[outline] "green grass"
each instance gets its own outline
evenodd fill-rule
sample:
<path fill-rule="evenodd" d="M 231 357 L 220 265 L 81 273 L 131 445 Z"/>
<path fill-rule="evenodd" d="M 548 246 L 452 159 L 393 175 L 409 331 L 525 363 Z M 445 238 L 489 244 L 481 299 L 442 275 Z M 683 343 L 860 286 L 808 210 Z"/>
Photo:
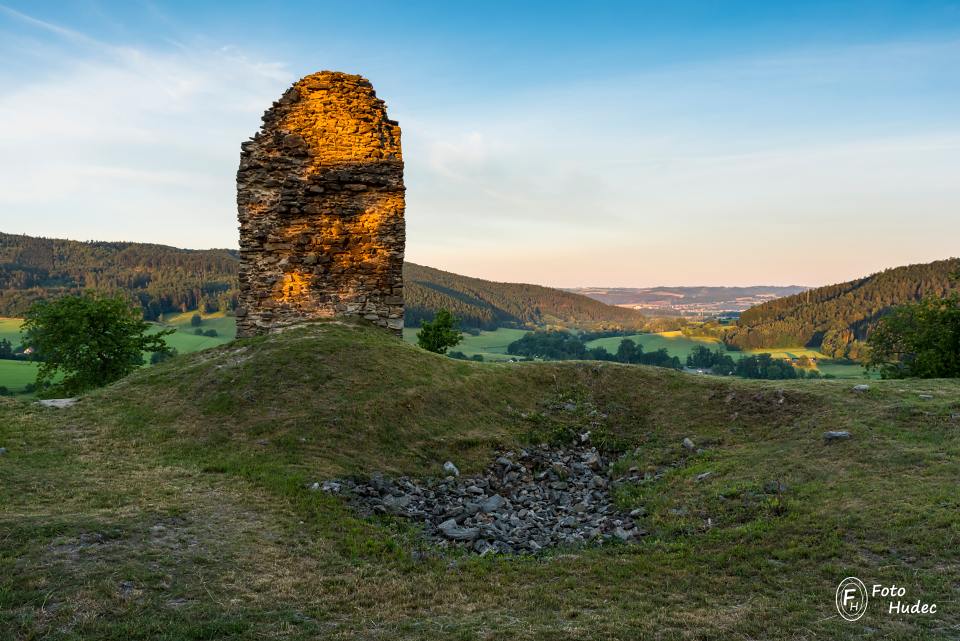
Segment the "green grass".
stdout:
<path fill-rule="evenodd" d="M 0 340 L 7 339 L 15 347 L 21 343 L 20 327 L 22 323 L 22 319 L 18 318 L 6 318 L 0 317 Z"/>
<path fill-rule="evenodd" d="M 487 361 L 504 361 L 510 358 L 507 354 L 507 348 L 509 344 L 519 339 L 530 330 L 505 328 L 499 328 L 493 331 L 481 331 L 479 335 L 475 336 L 468 334 L 463 334 L 463 340 L 453 350 L 462 352 L 468 356 L 479 354 Z M 416 335 L 420 328 L 404 328 L 403 333 L 404 340 L 412 345 L 417 343 Z"/>
<path fill-rule="evenodd" d="M 37 364 L 24 361 L 0 360 L 0 386 L 5 386 L 10 392 L 21 393 L 26 385 L 35 381 L 37 368 Z"/>
<path fill-rule="evenodd" d="M 320 323 L 266 337 L 243 340 L 146 368 L 60 412 L 0 398 L 0 509 L 0 629 L 11 639 L 544 639 L 951 639 L 960 631 L 960 611 L 954 605 L 960 577 L 960 381 L 879 381 L 859 395 L 844 381 L 767 382 L 698 377 L 656 368 L 589 362 L 493 364 L 461 362 L 423 352 L 375 329 L 334 323 Z M 435 475 L 448 458 L 468 474 L 480 470 L 500 451 L 588 427 L 623 454 L 616 467 L 658 471 L 663 476 L 617 490 L 620 506 L 647 508 L 641 525 L 650 533 L 640 545 L 560 549 L 535 557 L 480 559 L 430 550 L 407 522 L 354 515 L 339 499 L 307 490 L 305 484 L 328 477 L 378 472 Z M 840 621 L 832 606 L 837 583 L 848 575 L 907 588 L 907 598 L 940 603 L 937 616 L 893 618 L 876 599 L 858 623 Z M 826 445 L 822 433 L 850 429 L 853 439 Z M 763 489 L 773 480 L 787 486 L 779 495 Z M 691 437 L 700 451 L 688 452 L 680 442 Z"/>

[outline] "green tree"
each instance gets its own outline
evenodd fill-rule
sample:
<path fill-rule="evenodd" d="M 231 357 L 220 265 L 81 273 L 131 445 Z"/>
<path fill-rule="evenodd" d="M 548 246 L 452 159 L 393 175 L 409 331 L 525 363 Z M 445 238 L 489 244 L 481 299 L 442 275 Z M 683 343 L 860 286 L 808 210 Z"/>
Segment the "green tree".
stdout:
<path fill-rule="evenodd" d="M 34 303 L 27 313 L 23 325 L 25 346 L 33 348 L 35 357 L 41 361 L 36 380 L 38 389 L 50 387 L 58 393 L 74 394 L 116 381 L 143 364 L 143 352 L 163 352 L 169 350 L 163 338 L 174 330 L 168 330 L 148 335 L 149 324 L 142 319 L 142 313 L 134 308 L 121 296 L 101 296 L 88 293 L 78 296 L 67 296 L 53 300 Z M 64 378 L 53 387 L 52 382 L 61 373 Z"/>
<path fill-rule="evenodd" d="M 417 334 L 417 343 L 422 348 L 435 353 L 444 354 L 448 348 L 455 346 L 462 340 L 462 334 L 459 328 L 459 320 L 446 309 L 439 309 L 432 321 L 422 320 L 420 329 Z"/>
<path fill-rule="evenodd" d="M 197 313 L 192 315 L 190 322 L 192 327 L 199 327 L 202 323 L 202 317 Z"/>
<path fill-rule="evenodd" d="M 960 294 L 954 293 L 944 298 L 927 297 L 918 302 L 899 306 L 881 320 L 868 339 L 869 354 L 867 368 L 879 370 L 884 378 L 918 377 L 923 378 L 960 377 Z"/>

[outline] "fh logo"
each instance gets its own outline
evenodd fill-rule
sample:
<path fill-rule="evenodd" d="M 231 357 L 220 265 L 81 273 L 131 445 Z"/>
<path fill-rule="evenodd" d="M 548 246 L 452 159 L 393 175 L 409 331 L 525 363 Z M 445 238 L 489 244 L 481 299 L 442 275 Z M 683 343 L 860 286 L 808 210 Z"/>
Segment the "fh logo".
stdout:
<path fill-rule="evenodd" d="M 862 581 L 855 577 L 848 577 L 842 580 L 837 589 L 835 598 L 837 611 L 846 621 L 855 621 L 862 617 L 866 610 L 868 602 L 868 592 L 866 587 Z"/>

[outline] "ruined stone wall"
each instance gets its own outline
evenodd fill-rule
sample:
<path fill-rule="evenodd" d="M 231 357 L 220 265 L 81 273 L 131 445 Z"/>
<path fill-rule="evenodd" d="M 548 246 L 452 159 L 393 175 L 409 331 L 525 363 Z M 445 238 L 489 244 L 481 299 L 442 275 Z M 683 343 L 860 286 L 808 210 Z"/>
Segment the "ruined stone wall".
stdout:
<path fill-rule="evenodd" d="M 326 71 L 308 76 L 293 85 L 264 115 L 262 129 L 243 145 L 237 178 L 240 231 L 240 298 L 237 314 L 238 336 L 249 336 L 307 320 L 354 314 L 399 333 L 403 325 L 403 294 L 402 269 L 405 242 L 403 166 L 398 123 L 388 119 L 384 102 L 378 99 L 369 81 L 359 76 Z"/>

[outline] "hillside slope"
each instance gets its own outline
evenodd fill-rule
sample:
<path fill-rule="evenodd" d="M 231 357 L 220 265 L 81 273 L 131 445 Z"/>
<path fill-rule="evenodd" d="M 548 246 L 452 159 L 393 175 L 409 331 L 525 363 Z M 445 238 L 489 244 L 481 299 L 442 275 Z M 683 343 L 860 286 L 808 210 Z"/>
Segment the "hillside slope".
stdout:
<path fill-rule="evenodd" d="M 852 394 L 848 384 L 826 381 L 769 384 L 692 376 L 652 368 L 583 362 L 499 364 L 461 362 L 424 352 L 369 327 L 329 321 L 175 358 L 83 398 L 75 408 L 56 410 L 0 399 L 0 543 L 0 627 L 10 638 L 105 639 L 636 639 L 943 639 L 955 636 L 960 616 L 952 604 L 960 578 L 957 479 L 960 475 L 960 382 L 879 381 L 865 394 Z M 638 544 L 562 548 L 533 556 L 481 558 L 427 548 L 411 523 L 388 517 L 360 517 L 335 496 L 309 490 L 311 483 L 350 474 L 440 475 L 443 461 L 454 460 L 465 474 L 480 470 L 502 450 L 575 435 L 589 428 L 594 442 L 615 452 L 615 475 L 634 467 L 645 480 L 625 481 L 614 492 L 621 508 L 641 510 L 640 525 L 649 533 Z M 890 617 L 879 602 L 856 624 L 838 619 L 833 605 L 837 582 L 848 575 L 907 588 L 907 599 L 943 603 L 936 616 Z M 828 445 L 821 436 L 826 429 L 849 429 L 853 438 Z M 680 445 L 685 436 L 697 443 L 695 452 Z"/>
<path fill-rule="evenodd" d="M 14 317 L 22 315 L 34 300 L 68 293 L 76 293 L 87 288 L 127 291 L 141 302 L 147 320 L 155 320 L 162 312 L 183 311 L 205 307 L 215 309 L 219 306 L 229 307 L 235 304 L 238 252 L 224 249 L 190 250 L 151 244 L 123 242 L 85 242 L 0 233 L 0 316 Z"/>
<path fill-rule="evenodd" d="M 199 308 L 212 312 L 232 309 L 236 303 L 239 252 L 232 250 L 188 250 L 159 245 L 121 242 L 84 242 L 0 233 L 0 317 L 20 317 L 34 300 L 94 288 L 127 291 L 140 302 L 147 320 L 156 320 L 161 313 L 176 313 Z M 487 281 L 405 263 L 407 326 L 419 326 L 421 319 L 431 318 L 441 306 L 453 310 L 467 326 L 490 329 L 502 326 L 557 324 L 584 327 L 640 327 L 644 317 L 637 312 L 606 305 L 581 295 L 541 286 Z"/>
<path fill-rule="evenodd" d="M 490 329 L 501 326 L 561 325 L 583 327 L 609 327 L 640 328 L 646 318 L 638 312 L 605 304 L 586 296 L 552 288 L 529 284 L 497 282 L 468 277 L 406 262 L 404 270 L 407 326 L 418 326 L 422 318 L 431 318 L 435 310 L 444 307 L 454 312 L 468 326 Z"/>
<path fill-rule="evenodd" d="M 816 348 L 833 358 L 858 357 L 859 342 L 864 340 L 879 318 L 893 306 L 916 300 L 928 294 L 944 295 L 958 285 L 950 278 L 960 270 L 960 259 L 953 259 L 893 268 L 860 279 L 810 290 L 753 307 L 743 312 L 736 328 L 724 337 L 728 345 L 746 349 L 799 346 Z"/>

